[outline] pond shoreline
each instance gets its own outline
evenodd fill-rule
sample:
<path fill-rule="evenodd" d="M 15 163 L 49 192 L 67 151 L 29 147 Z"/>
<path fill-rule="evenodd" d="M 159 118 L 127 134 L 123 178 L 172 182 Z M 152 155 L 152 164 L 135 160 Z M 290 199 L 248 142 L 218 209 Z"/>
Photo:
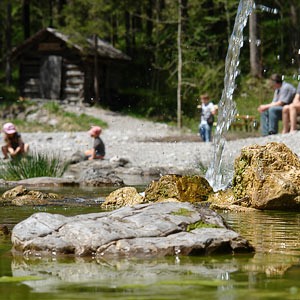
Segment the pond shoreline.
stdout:
<path fill-rule="evenodd" d="M 201 142 L 200 138 L 190 132 L 185 132 L 169 125 L 136 118 L 94 107 L 76 107 L 68 106 L 63 109 L 80 114 L 83 113 L 100 119 L 108 123 L 108 128 L 103 130 L 101 137 L 106 145 L 106 155 L 103 164 L 113 166 L 113 163 L 124 159 L 129 162 L 122 168 L 114 168 L 114 174 L 127 179 L 125 185 L 148 184 L 152 179 L 164 174 L 203 174 L 210 165 L 213 157 L 214 149 L 214 144 Z M 23 132 L 22 136 L 25 142 L 30 144 L 31 153 L 40 152 L 58 156 L 69 161 L 76 152 L 82 153 L 92 146 L 92 140 L 87 132 L 41 132 L 29 133 Z M 270 142 L 283 142 L 294 152 L 300 156 L 300 132 L 293 134 L 280 134 L 263 137 L 256 137 L 227 141 L 224 148 L 223 157 L 223 163 L 226 169 L 232 172 L 235 158 L 239 156 L 243 147 L 256 144 L 263 145 Z M 67 174 L 63 177 L 77 180 L 76 176 Z M 90 167 L 100 163 L 96 160 L 91 162 Z M 73 166 L 72 169 L 81 168 L 81 163 Z"/>

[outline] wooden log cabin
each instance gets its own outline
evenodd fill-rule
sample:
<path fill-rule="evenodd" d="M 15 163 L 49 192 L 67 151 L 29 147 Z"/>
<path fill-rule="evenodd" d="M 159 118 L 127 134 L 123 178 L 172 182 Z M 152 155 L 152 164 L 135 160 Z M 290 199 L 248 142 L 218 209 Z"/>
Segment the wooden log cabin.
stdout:
<path fill-rule="evenodd" d="M 22 97 L 31 99 L 60 100 L 75 105 L 84 103 L 91 103 L 96 102 L 104 104 L 108 106 L 117 106 L 116 101 L 120 101 L 119 90 L 122 80 L 122 67 L 131 60 L 128 56 L 108 43 L 98 38 L 92 38 L 84 40 L 84 46 L 80 46 L 79 44 L 71 41 L 70 37 L 52 28 L 44 28 L 28 39 L 22 44 L 13 50 L 12 55 L 12 61 L 19 63 L 19 84 L 20 94 Z"/>

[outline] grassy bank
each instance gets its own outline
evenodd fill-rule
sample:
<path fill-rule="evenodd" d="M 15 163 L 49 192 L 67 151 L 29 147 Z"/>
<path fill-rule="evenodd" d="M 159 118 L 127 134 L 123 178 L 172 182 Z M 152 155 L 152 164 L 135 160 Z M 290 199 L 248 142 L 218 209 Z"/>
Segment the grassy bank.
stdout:
<path fill-rule="evenodd" d="M 3 102 L 0 106 L 1 123 L 9 122 L 13 122 L 17 127 L 20 132 L 50 132 L 57 131 L 55 132 L 64 131 L 87 131 L 92 125 L 96 125 L 106 129 L 107 123 L 100 119 L 84 114 L 77 114 L 64 111 L 62 107 L 56 102 L 52 101 L 46 102 L 43 104 L 32 101 L 27 101 Z"/>

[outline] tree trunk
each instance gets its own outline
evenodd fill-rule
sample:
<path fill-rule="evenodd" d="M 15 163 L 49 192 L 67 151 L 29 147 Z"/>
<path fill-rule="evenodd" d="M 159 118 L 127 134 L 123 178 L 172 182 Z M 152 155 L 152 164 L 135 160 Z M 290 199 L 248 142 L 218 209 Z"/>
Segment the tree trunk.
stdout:
<path fill-rule="evenodd" d="M 183 35 L 187 30 L 188 18 L 189 17 L 188 14 L 188 0 L 182 0 L 182 4 L 181 19 L 182 19 L 181 22 L 182 31 Z"/>
<path fill-rule="evenodd" d="M 30 37 L 30 0 L 23 0 L 22 7 L 22 16 L 23 26 L 24 40 L 25 40 Z"/>
<path fill-rule="evenodd" d="M 66 25 L 64 16 L 62 15 L 62 11 L 64 7 L 66 4 L 66 0 L 59 0 L 58 3 L 57 9 L 58 13 L 58 22 L 60 26 L 64 26 Z"/>
<path fill-rule="evenodd" d="M 94 85 L 95 99 L 95 103 L 100 103 L 100 99 L 99 94 L 100 96 L 99 87 L 99 76 L 98 59 L 98 37 L 95 33 L 94 38 L 94 46 L 95 50 L 94 57 Z"/>
<path fill-rule="evenodd" d="M 182 12 L 182 0 L 178 0 L 178 27 L 177 38 L 178 58 L 178 74 L 177 93 L 177 127 L 181 129 L 182 124 L 181 123 L 181 95 L 182 75 L 182 57 L 181 40 Z"/>
<path fill-rule="evenodd" d="M 111 24 L 111 38 L 110 36 L 111 41 L 110 41 L 113 46 L 118 42 L 118 26 L 117 17 L 116 13 L 113 13 L 111 16 L 110 20 Z"/>
<path fill-rule="evenodd" d="M 136 25 L 137 18 L 131 14 L 130 15 L 130 20 L 131 28 L 130 26 L 131 36 L 131 43 L 132 49 L 135 49 L 136 47 L 136 41 L 135 37 L 137 30 L 137 23 Z"/>
<path fill-rule="evenodd" d="M 231 30 L 231 24 L 229 11 L 228 6 L 228 0 L 226 0 L 224 3 L 224 5 L 226 13 L 226 22 L 227 26 L 226 27 L 228 39 L 228 41 L 230 40 Z"/>
<path fill-rule="evenodd" d="M 300 23 L 299 21 L 300 15 L 298 15 L 297 7 L 296 3 L 291 3 L 290 6 L 290 10 L 292 27 L 291 29 L 292 41 L 291 41 L 293 49 L 292 48 L 293 55 L 295 55 L 298 64 L 298 66 L 300 62 L 299 58 L 300 38 L 300 32 L 299 27 Z"/>
<path fill-rule="evenodd" d="M 52 29 L 53 25 L 53 0 L 49 0 L 49 27 L 51 27 Z"/>
<path fill-rule="evenodd" d="M 259 45 L 258 23 L 257 15 L 254 10 L 253 10 L 249 17 L 249 27 L 250 47 L 250 60 L 251 76 L 261 78 L 262 76 L 262 68 L 260 56 Z"/>
<path fill-rule="evenodd" d="M 147 19 L 146 24 L 146 33 L 147 39 L 149 43 L 152 43 L 152 39 L 153 25 L 153 20 L 152 22 L 153 14 L 153 0 L 148 0 L 146 10 Z"/>
<path fill-rule="evenodd" d="M 11 1 L 8 1 L 7 6 L 7 15 L 6 34 L 5 32 L 6 38 L 6 66 L 5 70 L 6 78 L 6 85 L 11 85 L 12 79 L 11 63 L 10 59 L 11 51 L 11 47 L 12 27 L 12 15 L 11 17 L 12 11 L 12 6 L 10 2 Z"/>
<path fill-rule="evenodd" d="M 131 42 L 130 27 L 131 29 L 130 20 L 130 13 L 127 11 L 125 11 L 125 37 L 126 47 L 126 51 L 130 56 L 131 52 Z"/>

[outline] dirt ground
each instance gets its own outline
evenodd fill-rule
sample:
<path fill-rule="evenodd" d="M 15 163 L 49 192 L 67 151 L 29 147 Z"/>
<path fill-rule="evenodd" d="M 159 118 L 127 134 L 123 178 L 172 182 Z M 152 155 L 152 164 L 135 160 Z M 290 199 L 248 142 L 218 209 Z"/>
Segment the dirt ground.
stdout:
<path fill-rule="evenodd" d="M 152 138 L 151 139 L 147 138 L 146 138 L 141 141 L 150 142 L 164 142 L 168 143 L 177 142 L 197 142 L 197 143 L 201 142 L 201 138 L 196 134 L 181 134 L 181 135 Z M 253 137 L 259 137 L 261 132 L 257 131 L 251 132 L 241 131 L 237 131 L 229 130 L 231 131 L 227 132 L 225 136 L 226 140 L 231 141 L 239 139 L 241 139 Z"/>

